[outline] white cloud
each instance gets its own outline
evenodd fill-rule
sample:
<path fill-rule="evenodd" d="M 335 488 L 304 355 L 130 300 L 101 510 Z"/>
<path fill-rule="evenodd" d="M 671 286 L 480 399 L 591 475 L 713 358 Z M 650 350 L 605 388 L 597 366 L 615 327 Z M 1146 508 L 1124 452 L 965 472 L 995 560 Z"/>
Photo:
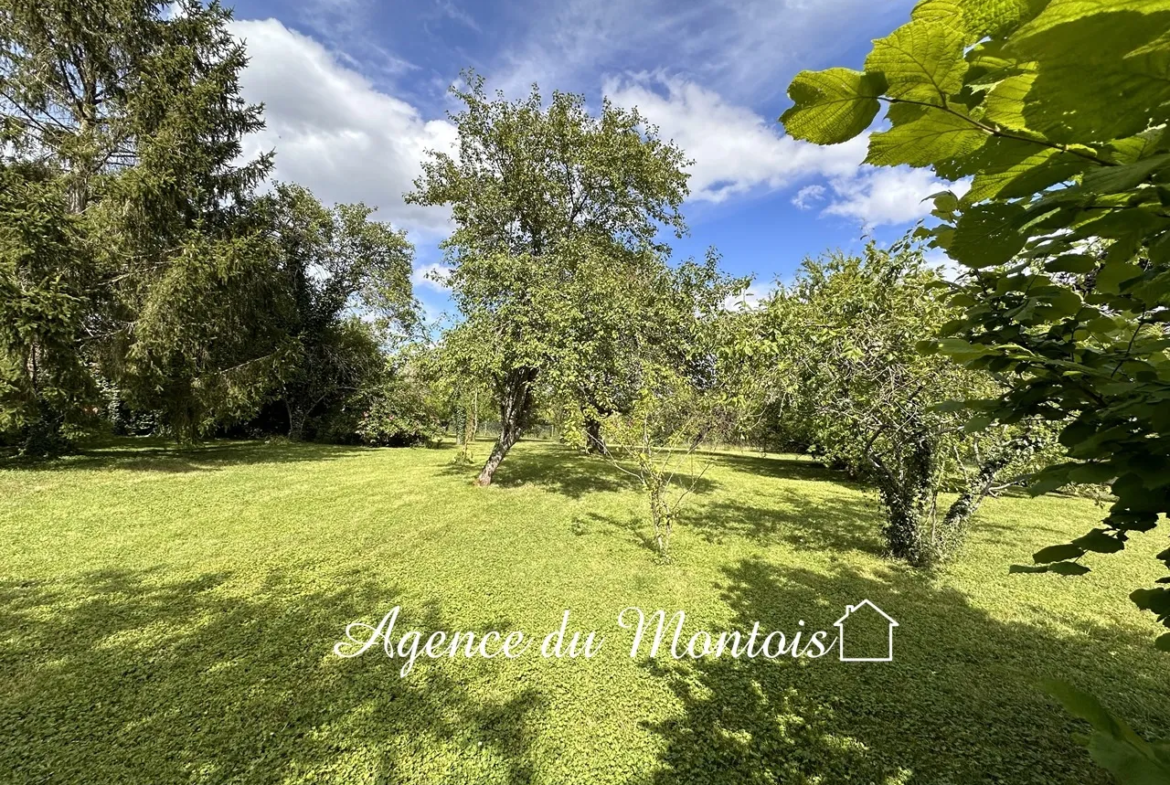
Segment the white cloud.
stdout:
<path fill-rule="evenodd" d="M 928 170 L 905 167 L 885 168 L 862 166 L 850 175 L 830 178 L 829 182 L 833 195 L 823 214 L 836 215 L 854 219 L 868 229 L 876 226 L 905 224 L 927 216 L 934 207 L 925 197 L 949 189 L 960 195 L 966 192 L 967 182 L 951 183 L 937 178 Z"/>
<path fill-rule="evenodd" d="M 826 189 L 824 186 L 815 184 L 801 188 L 792 200 L 792 204 L 803 210 L 812 209 L 813 203 L 823 200 Z"/>
<path fill-rule="evenodd" d="M 275 178 L 303 184 L 325 203 L 362 201 L 379 209 L 376 217 L 428 237 L 447 231 L 450 214 L 444 209 L 407 205 L 402 198 L 418 174 L 425 149 L 452 150 L 456 140 L 454 126 L 443 120 L 425 120 L 411 104 L 375 89 L 365 77 L 345 65 L 319 42 L 289 29 L 275 19 L 232 22 L 232 32 L 247 42 L 250 63 L 241 76 L 242 93 L 248 101 L 265 103 L 266 129 L 246 140 L 246 155 L 276 148 Z"/>
<path fill-rule="evenodd" d="M 481 28 L 472 15 L 451 0 L 435 0 L 435 5 L 438 13 L 442 16 L 458 23 L 477 33 L 483 32 Z"/>
<path fill-rule="evenodd" d="M 450 289 L 447 281 L 452 269 L 438 262 L 416 266 L 412 272 L 410 279 L 414 286 L 420 288 L 427 288 L 444 293 Z"/>
<path fill-rule="evenodd" d="M 694 162 L 690 168 L 691 200 L 717 202 L 748 193 L 781 189 L 805 181 L 814 181 L 800 188 L 790 202 L 804 211 L 823 204 L 821 214 L 849 218 L 869 229 L 880 226 L 905 224 L 928 216 L 933 205 L 922 200 L 932 194 L 949 188 L 961 196 L 969 186 L 967 182 L 949 183 L 934 176 L 929 170 L 905 167 L 881 168 L 863 165 L 868 143 L 868 133 L 840 145 L 818 146 L 785 137 L 780 126 L 749 109 L 727 102 L 718 93 L 681 78 L 657 73 L 606 79 L 603 92 L 616 104 L 627 107 L 637 106 L 649 121 L 659 126 L 662 135 L 676 142 Z"/>
<path fill-rule="evenodd" d="M 657 74 L 640 74 L 605 80 L 603 91 L 615 104 L 626 107 L 637 106 L 649 121 L 659 126 L 661 134 L 677 143 L 694 162 L 690 169 L 691 199 L 715 202 L 759 189 L 774 190 L 811 176 L 846 177 L 856 170 L 858 162 L 864 157 L 865 139 L 861 138 L 839 145 L 822 147 L 798 141 L 783 135 L 778 123 L 765 119 L 750 109 L 729 103 L 715 92 L 681 78 Z"/>
<path fill-rule="evenodd" d="M 264 103 L 268 128 L 246 140 L 246 155 L 276 148 L 275 178 L 302 183 L 326 203 L 360 201 L 379 208 L 377 217 L 409 230 L 426 242 L 450 231 L 450 211 L 405 204 L 403 194 L 411 189 L 427 149 L 453 150 L 456 142 L 455 128 L 446 120 L 426 120 L 414 105 L 375 87 L 366 77 L 349 66 L 346 60 L 320 43 L 273 20 L 233 22 L 233 33 L 247 41 L 250 61 L 240 80 L 247 100 Z M 930 213 L 922 198 L 949 186 L 924 170 L 861 167 L 867 142 L 864 135 L 842 145 L 816 146 L 788 138 L 778 123 L 691 80 L 659 71 L 607 78 L 602 89 L 618 106 L 636 106 L 691 158 L 691 201 L 723 202 L 733 197 L 803 185 L 791 202 L 803 210 L 823 205 L 822 214 L 851 218 L 866 227 L 907 223 Z M 416 284 L 429 287 L 435 282 L 419 280 Z"/>

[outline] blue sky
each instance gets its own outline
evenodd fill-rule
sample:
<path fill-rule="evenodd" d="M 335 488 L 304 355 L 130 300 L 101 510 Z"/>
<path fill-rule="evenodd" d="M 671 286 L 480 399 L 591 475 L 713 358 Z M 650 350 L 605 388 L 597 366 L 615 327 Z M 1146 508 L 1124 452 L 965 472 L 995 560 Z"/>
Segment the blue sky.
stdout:
<path fill-rule="evenodd" d="M 636 106 L 693 157 L 691 196 L 684 208 L 692 234 L 674 245 L 676 257 L 699 256 L 712 244 L 720 250 L 728 272 L 755 275 L 760 289 L 790 276 L 803 257 L 831 248 L 857 248 L 864 232 L 888 242 L 929 212 L 921 198 L 947 187 L 925 171 L 862 167 L 865 139 L 822 149 L 786 138 L 775 118 L 787 107 L 786 86 L 797 70 L 841 65 L 860 66 L 873 38 L 883 36 L 908 19 L 913 0 L 561 0 L 508 2 L 460 0 L 377 2 L 370 0 L 242 0 L 235 5 L 234 32 L 247 41 L 251 62 L 241 81 L 246 98 L 266 103 L 267 130 L 249 141 L 248 150 L 277 149 L 277 178 L 303 183 L 326 202 L 363 201 L 379 208 L 377 216 L 407 230 L 417 249 L 416 293 L 433 316 L 448 306 L 443 289 L 423 276 L 443 263 L 437 244 L 450 228 L 445 210 L 410 206 L 402 202 L 426 149 L 448 147 L 455 137 L 445 113 L 453 107 L 446 90 L 462 68 L 475 67 L 496 88 L 518 97 L 535 81 L 546 94 L 553 89 L 583 93 L 593 106 L 605 95 L 621 105 Z"/>

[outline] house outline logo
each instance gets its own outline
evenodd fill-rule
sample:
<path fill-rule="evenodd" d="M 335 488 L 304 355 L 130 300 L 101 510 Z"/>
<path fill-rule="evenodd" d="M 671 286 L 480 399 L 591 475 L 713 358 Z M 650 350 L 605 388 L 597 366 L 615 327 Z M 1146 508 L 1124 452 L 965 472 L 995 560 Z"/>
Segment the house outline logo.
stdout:
<path fill-rule="evenodd" d="M 893 660 L 893 630 L 900 624 L 868 599 L 864 599 L 855 605 L 846 605 L 845 614 L 833 624 L 838 630 L 839 660 L 847 662 L 887 662 Z M 844 624 L 850 615 L 867 605 L 888 621 L 888 644 L 887 657 L 845 657 L 845 633 Z"/>

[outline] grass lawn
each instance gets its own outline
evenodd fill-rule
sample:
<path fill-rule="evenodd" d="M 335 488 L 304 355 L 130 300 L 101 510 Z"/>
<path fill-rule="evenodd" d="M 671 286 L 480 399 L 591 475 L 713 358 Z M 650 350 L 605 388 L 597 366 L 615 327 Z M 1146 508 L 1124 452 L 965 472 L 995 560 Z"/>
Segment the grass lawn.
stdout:
<path fill-rule="evenodd" d="M 960 563 L 931 578 L 880 557 L 876 496 L 805 460 L 720 454 L 685 512 L 674 542 L 675 563 L 660 566 L 649 548 L 641 498 L 625 476 L 594 460 L 549 444 L 523 443 L 505 462 L 492 489 L 471 487 L 476 468 L 455 468 L 452 450 L 377 450 L 293 444 L 219 443 L 185 451 L 128 440 L 41 468 L 0 470 L 0 782 L 91 783 L 826 783 L 1107 783 L 1068 734 L 1079 727 L 1033 685 L 1055 675 L 1096 693 L 1148 738 L 1170 736 L 1170 658 L 1152 649 L 1155 624 L 1129 604 L 1127 593 L 1158 578 L 1152 554 L 1166 546 L 1148 534 L 1122 555 L 1093 559 L 1094 572 L 1082 578 L 1007 575 L 1009 565 L 1091 526 L 1103 513 L 1089 501 L 1064 498 L 990 500 L 984 507 Z M 831 629 L 845 605 L 870 598 L 900 622 L 890 663 L 844 663 L 835 659 L 632 659 L 615 619 L 623 606 L 686 611 L 688 631 L 736 628 Z M 593 659 L 424 660 L 404 680 L 380 649 L 350 660 L 330 653 L 348 622 L 375 622 L 394 605 L 402 605 L 401 625 L 427 630 L 516 630 L 543 636 L 571 608 L 573 628 L 613 636 Z"/>

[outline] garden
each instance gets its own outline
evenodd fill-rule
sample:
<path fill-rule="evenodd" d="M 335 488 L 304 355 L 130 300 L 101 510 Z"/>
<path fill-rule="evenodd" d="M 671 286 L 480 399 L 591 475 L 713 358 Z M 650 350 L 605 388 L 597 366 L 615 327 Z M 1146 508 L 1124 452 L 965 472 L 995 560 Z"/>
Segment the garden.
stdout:
<path fill-rule="evenodd" d="M 410 190 L 392 196 L 394 216 L 429 216 L 426 230 L 279 175 L 282 151 L 260 148 L 269 115 L 244 87 L 254 49 L 240 30 L 289 30 L 273 20 L 241 29 L 231 9 L 199 0 L 0 2 L 0 783 L 789 783 L 793 785 L 1170 784 L 1170 0 L 920 0 L 896 29 L 844 58 L 856 66 L 804 70 L 788 78 L 783 112 L 774 128 L 748 117 L 748 133 L 715 140 L 719 160 L 762 138 L 793 159 L 831 161 L 823 184 L 785 198 L 794 211 L 881 173 L 932 186 L 916 219 L 836 240 L 761 280 L 714 247 L 684 256 L 694 213 L 709 228 L 728 192 L 705 175 L 711 140 L 684 134 L 692 153 L 654 123 L 669 95 L 643 94 L 648 109 L 607 95 L 498 87 L 474 69 L 441 80 L 446 121 L 381 93 L 307 35 L 288 38 L 370 97 L 358 110 L 383 110 L 443 143 L 409 147 Z M 357 133 L 332 133 L 337 155 L 313 153 L 316 170 L 338 163 Z M 866 148 L 843 175 L 839 162 L 817 157 Z M 437 317 L 425 293 L 442 292 L 447 310 Z"/>

